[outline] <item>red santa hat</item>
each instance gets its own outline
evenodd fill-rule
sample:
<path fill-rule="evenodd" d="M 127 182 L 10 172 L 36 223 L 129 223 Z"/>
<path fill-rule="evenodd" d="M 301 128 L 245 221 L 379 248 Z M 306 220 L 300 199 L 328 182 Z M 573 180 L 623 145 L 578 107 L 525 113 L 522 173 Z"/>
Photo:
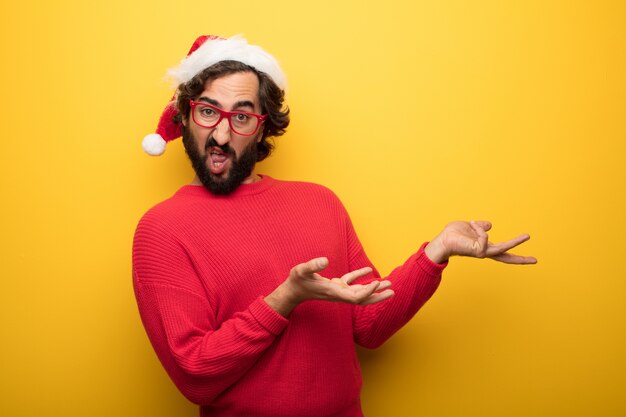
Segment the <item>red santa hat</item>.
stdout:
<path fill-rule="evenodd" d="M 268 75 L 282 90 L 286 90 L 286 78 L 275 58 L 258 46 L 250 45 L 242 36 L 236 36 L 226 39 L 213 35 L 198 37 L 192 46 L 186 58 L 182 60 L 178 67 L 169 70 L 168 74 L 173 80 L 175 87 L 187 82 L 203 70 L 221 61 L 230 60 L 241 62 L 254 68 Z M 150 134 L 144 137 L 142 144 L 144 151 L 150 155 L 157 156 L 164 153 L 167 142 L 182 136 L 181 125 L 173 122 L 173 118 L 178 114 L 175 95 L 165 108 L 161 116 L 155 133 Z"/>

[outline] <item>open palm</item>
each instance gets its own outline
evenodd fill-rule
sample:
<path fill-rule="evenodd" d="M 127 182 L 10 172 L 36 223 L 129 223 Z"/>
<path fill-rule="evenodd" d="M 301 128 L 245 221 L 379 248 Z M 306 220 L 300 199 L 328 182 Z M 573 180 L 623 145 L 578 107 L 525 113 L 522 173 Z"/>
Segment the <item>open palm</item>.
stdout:
<path fill-rule="evenodd" d="M 511 254 L 508 251 L 526 241 L 531 237 L 527 233 L 512 239 L 496 244 L 489 242 L 487 233 L 492 227 L 491 223 L 487 221 L 473 221 L 469 222 L 457 221 L 447 225 L 437 238 L 448 256 L 452 256 L 456 255 L 480 258 L 490 258 L 502 262 L 512 264 L 533 264 L 537 262 L 536 258 Z"/>

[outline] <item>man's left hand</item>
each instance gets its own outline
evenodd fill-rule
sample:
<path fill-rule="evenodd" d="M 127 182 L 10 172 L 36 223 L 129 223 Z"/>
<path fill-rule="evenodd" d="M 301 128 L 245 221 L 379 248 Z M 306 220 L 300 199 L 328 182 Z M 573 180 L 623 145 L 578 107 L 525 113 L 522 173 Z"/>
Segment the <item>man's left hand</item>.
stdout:
<path fill-rule="evenodd" d="M 464 256 L 480 258 L 488 258 L 510 264 L 534 264 L 538 262 L 534 257 L 514 255 L 507 251 L 530 239 L 529 234 L 524 234 L 510 240 L 496 244 L 489 242 L 487 232 L 493 227 L 489 221 L 472 221 L 468 222 L 456 221 L 447 225 L 440 234 L 431 241 L 425 248 L 426 255 L 435 263 L 442 263 L 452 256 Z"/>

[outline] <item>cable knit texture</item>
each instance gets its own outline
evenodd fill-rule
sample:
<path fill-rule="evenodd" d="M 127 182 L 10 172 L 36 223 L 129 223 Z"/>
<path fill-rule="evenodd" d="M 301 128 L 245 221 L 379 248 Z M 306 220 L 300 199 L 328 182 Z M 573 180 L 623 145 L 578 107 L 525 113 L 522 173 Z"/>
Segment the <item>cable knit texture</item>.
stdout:
<path fill-rule="evenodd" d="M 278 181 L 264 175 L 261 181 L 241 186 L 230 196 L 215 196 L 200 186 L 184 186 L 172 197 L 149 210 L 138 223 L 133 246 L 133 281 L 141 318 L 154 349 L 174 383 L 188 399 L 200 405 L 201 416 L 344 417 L 362 416 L 360 403 L 361 375 L 354 346 L 355 342 L 369 348 L 378 347 L 411 318 L 436 290 L 445 264 L 434 264 L 424 255 L 423 247 L 389 275 L 397 295 L 384 302 L 364 307 L 320 301 L 307 301 L 299 305 L 288 318 L 281 317 L 262 300 L 288 277 L 291 267 L 322 255 L 329 259 L 329 267 L 322 273 L 327 277 L 338 277 L 352 270 L 371 265 L 356 235 L 346 211 L 335 195 L 324 187 L 310 183 Z M 380 277 L 375 269 L 362 283 Z"/>

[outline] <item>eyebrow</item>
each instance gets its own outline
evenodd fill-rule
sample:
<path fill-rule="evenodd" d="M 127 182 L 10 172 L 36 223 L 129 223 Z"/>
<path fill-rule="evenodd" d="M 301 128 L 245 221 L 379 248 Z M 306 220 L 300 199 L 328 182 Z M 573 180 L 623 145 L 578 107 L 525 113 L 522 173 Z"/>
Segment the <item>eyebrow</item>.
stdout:
<path fill-rule="evenodd" d="M 217 107 L 222 108 L 218 101 L 215 100 L 204 96 L 200 96 L 196 101 L 209 103 L 210 104 Z"/>
<path fill-rule="evenodd" d="M 234 103 L 233 109 L 249 108 L 250 110 L 254 110 L 254 103 L 249 100 L 241 100 Z M 217 107 L 223 110 L 223 107 L 218 101 L 211 98 L 204 96 L 202 96 L 197 99 L 197 101 L 205 102 Z"/>

